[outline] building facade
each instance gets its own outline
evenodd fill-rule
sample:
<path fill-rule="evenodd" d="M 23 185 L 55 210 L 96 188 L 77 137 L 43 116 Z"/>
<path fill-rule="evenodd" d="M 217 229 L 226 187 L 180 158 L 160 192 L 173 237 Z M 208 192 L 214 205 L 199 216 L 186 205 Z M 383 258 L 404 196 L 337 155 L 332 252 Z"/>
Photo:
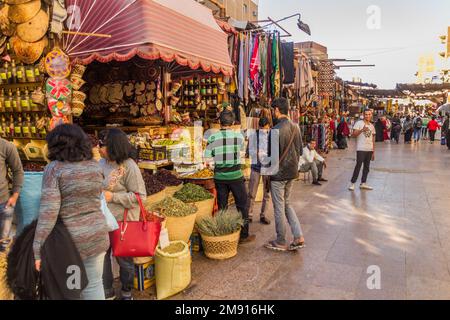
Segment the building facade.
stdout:
<path fill-rule="evenodd" d="M 258 21 L 258 8 L 259 0 L 196 0 L 199 2 L 210 8 L 214 11 L 216 15 L 220 15 L 220 7 L 225 8 L 225 15 L 239 21 Z"/>

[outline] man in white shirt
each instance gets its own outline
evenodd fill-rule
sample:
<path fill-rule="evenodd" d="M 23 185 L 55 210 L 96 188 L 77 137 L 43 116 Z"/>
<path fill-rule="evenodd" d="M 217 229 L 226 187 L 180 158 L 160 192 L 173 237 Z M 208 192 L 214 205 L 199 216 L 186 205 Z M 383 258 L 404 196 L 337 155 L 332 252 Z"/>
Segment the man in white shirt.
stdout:
<path fill-rule="evenodd" d="M 356 138 L 357 146 L 357 163 L 353 175 L 349 189 L 351 191 L 355 191 L 355 183 L 357 182 L 362 165 L 364 164 L 363 173 L 360 188 L 364 190 L 372 190 L 374 189 L 366 184 L 367 179 L 370 169 L 370 163 L 375 160 L 375 137 L 376 133 L 375 128 L 371 122 L 373 114 L 371 110 L 366 110 L 364 113 L 364 119 L 357 122 L 354 126 L 354 130 L 352 136 Z"/>
<path fill-rule="evenodd" d="M 307 145 L 303 150 L 303 154 L 300 158 L 299 165 L 299 172 L 307 172 L 311 171 L 313 176 L 313 185 L 321 186 L 321 182 L 326 182 L 327 180 L 322 178 L 323 170 L 326 166 L 325 159 L 317 153 L 316 148 L 316 140 L 311 139 Z"/>

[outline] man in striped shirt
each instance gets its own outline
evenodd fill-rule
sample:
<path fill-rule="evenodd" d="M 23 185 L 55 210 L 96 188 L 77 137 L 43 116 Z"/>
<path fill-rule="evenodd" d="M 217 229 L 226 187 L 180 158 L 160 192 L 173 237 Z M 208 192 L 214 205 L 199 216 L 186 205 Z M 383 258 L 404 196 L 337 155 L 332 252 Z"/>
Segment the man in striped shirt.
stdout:
<path fill-rule="evenodd" d="M 230 128 L 235 123 L 235 117 L 232 111 L 225 109 L 220 115 L 221 130 L 211 135 L 208 139 L 205 155 L 207 162 L 214 162 L 214 176 L 218 197 L 218 203 L 220 211 L 228 208 L 228 203 L 229 193 L 232 193 L 238 210 L 241 214 L 244 220 L 244 226 L 241 231 L 241 236 L 240 243 L 246 243 L 255 240 L 255 235 L 249 235 L 249 222 L 247 202 L 247 192 L 241 165 L 241 152 L 245 151 L 244 138 L 241 133 Z"/>

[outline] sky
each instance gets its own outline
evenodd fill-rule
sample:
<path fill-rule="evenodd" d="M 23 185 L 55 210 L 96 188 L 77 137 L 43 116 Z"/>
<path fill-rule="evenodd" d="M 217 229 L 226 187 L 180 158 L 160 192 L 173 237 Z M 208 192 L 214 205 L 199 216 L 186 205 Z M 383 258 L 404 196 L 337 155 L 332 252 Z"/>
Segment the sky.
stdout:
<path fill-rule="evenodd" d="M 338 76 L 346 80 L 350 80 L 354 77 L 359 77 L 364 82 L 375 83 L 380 89 L 394 89 L 397 83 L 416 83 L 416 78 L 414 74 L 418 71 L 418 64 L 420 56 L 425 54 L 434 56 L 437 69 L 441 69 L 447 62 L 437 54 L 445 50 L 445 46 L 441 44 L 439 36 L 447 34 L 447 26 L 450 26 L 450 0 L 259 0 L 259 19 L 265 19 L 269 16 L 276 20 L 297 13 L 301 13 L 303 21 L 310 26 L 312 37 L 301 31 L 296 27 L 296 18 L 280 23 L 294 36 L 284 39 L 295 42 L 314 41 L 328 47 L 329 58 L 361 59 L 361 64 L 376 64 L 371 68 L 344 68 L 338 71 Z M 367 12 L 369 6 L 376 6 L 379 10 L 379 20 L 375 11 Z M 368 27 L 369 20 L 371 28 Z"/>

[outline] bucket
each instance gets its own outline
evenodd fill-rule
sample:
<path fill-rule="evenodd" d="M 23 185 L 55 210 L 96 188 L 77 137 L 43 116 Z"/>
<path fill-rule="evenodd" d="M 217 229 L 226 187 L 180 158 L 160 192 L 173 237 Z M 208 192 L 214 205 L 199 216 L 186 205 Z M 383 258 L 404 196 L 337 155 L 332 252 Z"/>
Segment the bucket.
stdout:
<path fill-rule="evenodd" d="M 15 213 L 17 218 L 17 229 L 16 233 L 18 237 L 23 230 L 23 229 L 37 219 L 39 215 L 40 204 L 42 185 L 43 176 L 43 172 L 25 172 L 24 177 L 24 181 L 23 185 L 17 204 Z"/>
<path fill-rule="evenodd" d="M 191 256 L 188 244 L 182 241 L 174 241 L 167 247 L 163 249 L 157 248 L 155 256 L 155 267 L 156 283 L 157 299 L 159 300 L 168 298 L 180 292 L 189 286 L 191 279 Z"/>
<path fill-rule="evenodd" d="M 194 228 L 196 219 L 196 213 L 183 217 L 165 217 L 165 228 L 167 228 L 170 241 L 180 241 L 189 242 L 189 240 Z M 164 228 L 164 221 L 163 226 Z"/>

